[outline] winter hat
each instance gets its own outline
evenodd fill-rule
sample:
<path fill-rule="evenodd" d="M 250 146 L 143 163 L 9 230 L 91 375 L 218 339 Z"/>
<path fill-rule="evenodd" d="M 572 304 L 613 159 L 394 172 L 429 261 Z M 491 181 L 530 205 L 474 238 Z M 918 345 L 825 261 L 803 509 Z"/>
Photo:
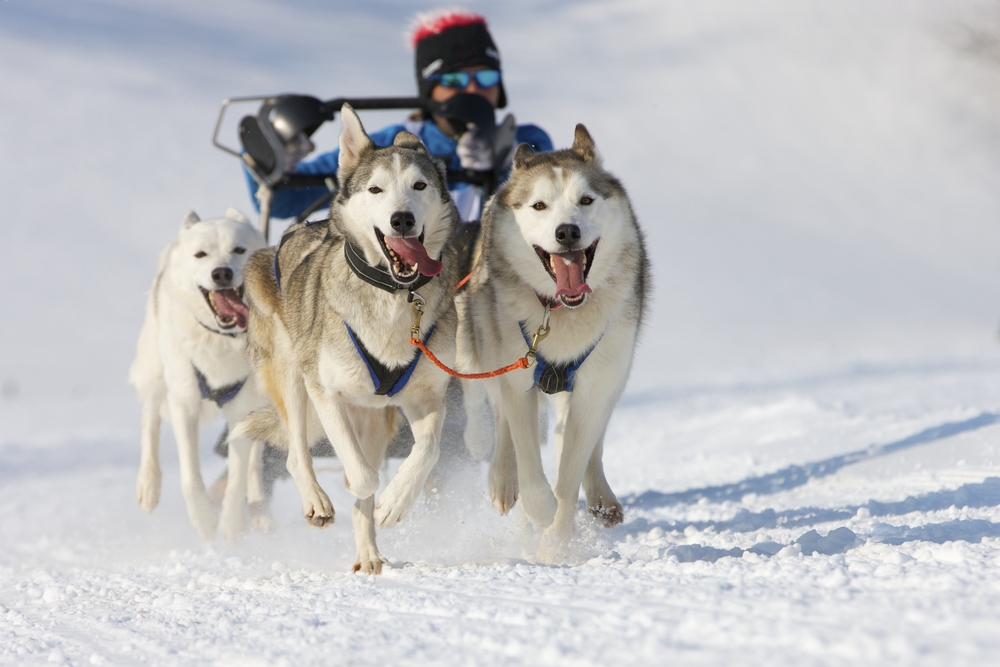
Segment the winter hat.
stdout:
<path fill-rule="evenodd" d="M 410 40 L 415 52 L 416 74 L 420 99 L 428 109 L 431 105 L 431 91 L 438 82 L 426 79 L 431 75 L 456 71 L 464 67 L 483 66 L 500 70 L 500 59 L 498 51 L 487 28 L 485 18 L 475 13 L 458 9 L 452 9 L 416 16 Z M 506 95 L 501 78 L 497 108 L 506 107 Z"/>

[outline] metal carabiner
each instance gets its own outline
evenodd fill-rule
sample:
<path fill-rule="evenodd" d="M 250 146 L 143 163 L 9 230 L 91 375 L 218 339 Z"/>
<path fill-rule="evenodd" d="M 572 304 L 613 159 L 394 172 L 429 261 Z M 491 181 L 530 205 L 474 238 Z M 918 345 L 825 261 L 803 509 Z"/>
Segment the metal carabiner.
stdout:
<path fill-rule="evenodd" d="M 420 324 L 423 312 L 425 301 L 422 296 L 412 290 L 408 295 L 408 299 L 411 303 L 411 307 L 414 315 L 414 322 L 411 328 L 411 338 L 420 340 Z"/>

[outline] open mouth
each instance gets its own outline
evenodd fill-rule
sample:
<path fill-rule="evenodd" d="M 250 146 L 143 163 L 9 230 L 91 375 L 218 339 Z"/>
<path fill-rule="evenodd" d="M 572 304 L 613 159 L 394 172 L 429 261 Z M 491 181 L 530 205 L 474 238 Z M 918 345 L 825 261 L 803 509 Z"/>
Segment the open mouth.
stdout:
<path fill-rule="evenodd" d="M 392 236 L 386 237 L 376 226 L 375 233 L 385 256 L 388 261 L 391 275 L 396 282 L 402 285 L 406 285 L 416 281 L 419 275 L 432 276 L 437 275 L 442 269 L 441 262 L 430 258 L 423 245 L 424 235 L 406 238 Z"/>
<path fill-rule="evenodd" d="M 550 253 L 537 246 L 533 246 L 544 267 L 556 284 L 555 298 L 568 307 L 576 307 L 582 305 L 586 299 L 586 295 L 593 292 L 586 281 L 593 262 L 599 238 L 586 249 L 559 253 Z"/>
<path fill-rule="evenodd" d="M 243 285 L 236 288 L 212 291 L 199 287 L 215 318 L 220 329 L 227 330 L 235 328 L 246 329 L 248 320 L 248 308 L 242 300 L 243 292 Z"/>

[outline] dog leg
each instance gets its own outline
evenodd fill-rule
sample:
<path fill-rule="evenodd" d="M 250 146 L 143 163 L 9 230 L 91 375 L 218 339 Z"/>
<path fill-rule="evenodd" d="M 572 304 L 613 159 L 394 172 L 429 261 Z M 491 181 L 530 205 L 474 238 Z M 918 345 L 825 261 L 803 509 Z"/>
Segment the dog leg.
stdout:
<path fill-rule="evenodd" d="M 558 504 L 554 519 L 543 535 L 538 557 L 545 562 L 558 562 L 564 559 L 567 543 L 572 535 L 580 488 L 585 471 L 610 417 L 610 409 L 597 409 L 593 405 L 571 402 L 567 416 L 563 444 L 554 491 Z"/>
<path fill-rule="evenodd" d="M 307 387 L 308 394 L 311 399 L 328 438 L 332 445 L 344 469 L 348 490 L 360 500 L 374 495 L 380 484 L 378 470 L 367 461 L 350 424 L 346 408 L 341 402 L 328 399 L 320 388 Z M 289 462 L 292 457 L 290 450 Z"/>
<path fill-rule="evenodd" d="M 247 495 L 247 480 L 253 443 L 244 438 L 231 438 L 229 442 L 228 465 L 228 479 L 222 506 L 220 521 L 220 528 L 223 538 L 229 541 L 236 540 L 243 531 L 245 520 L 244 506 Z"/>
<path fill-rule="evenodd" d="M 357 499 L 352 510 L 352 514 L 357 551 L 356 559 L 352 569 L 363 574 L 381 574 L 382 564 L 388 561 L 377 550 L 375 538 L 375 526 L 373 514 L 374 506 L 374 495 L 362 499 Z"/>
<path fill-rule="evenodd" d="M 424 406 L 417 408 L 407 405 L 403 406 L 404 413 L 410 425 L 415 441 L 411 452 L 400 466 L 396 474 L 381 495 L 375 510 L 375 517 L 378 527 L 385 529 L 393 526 L 407 514 L 419 496 L 430 472 L 440 455 L 440 438 L 445 415 L 445 404 L 443 395 L 437 405 L 430 409 Z"/>
<path fill-rule="evenodd" d="M 539 443 L 538 401 L 535 390 L 524 392 L 510 386 L 504 382 L 502 388 L 503 411 L 509 428 L 514 447 L 516 462 L 518 486 L 524 512 L 537 528 L 546 528 L 552 523 L 556 510 L 556 499 L 544 474 Z"/>
<path fill-rule="evenodd" d="M 162 482 L 162 475 L 159 459 L 159 448 L 161 419 L 160 412 L 162 397 L 155 396 L 143 404 L 141 424 L 141 461 L 136 486 L 136 494 L 139 505 L 146 513 L 151 513 L 157 505 L 160 497 Z"/>
<path fill-rule="evenodd" d="M 198 403 L 194 404 L 193 408 L 173 399 L 170 403 L 171 418 L 177 443 L 180 462 L 180 472 L 182 491 L 192 523 L 202 538 L 209 541 L 213 539 L 216 531 L 217 519 L 211 505 L 201 473 L 198 446 Z"/>
<path fill-rule="evenodd" d="M 506 417 L 499 408 L 495 413 L 495 445 L 489 473 L 489 485 L 492 503 L 502 515 L 506 515 L 514 506 L 518 498 L 518 491 L 517 462 L 514 452 L 514 447 L 508 422 Z"/>
<path fill-rule="evenodd" d="M 490 453 L 494 445 L 493 428 L 487 395 L 481 382 L 473 381 L 462 381 L 463 402 L 466 416 L 466 423 L 463 436 L 466 447 L 472 457 L 478 461 L 486 458 Z"/>
<path fill-rule="evenodd" d="M 307 391 L 301 381 L 293 381 L 285 397 L 285 404 L 287 411 L 290 442 L 286 466 L 300 494 L 302 501 L 304 518 L 315 527 L 323 527 L 334 522 L 334 509 L 328 496 L 319 484 L 316 478 L 308 443 L 306 423 L 308 406 Z"/>
<path fill-rule="evenodd" d="M 592 515 L 603 523 L 606 528 L 610 528 L 623 522 L 624 515 L 623 507 L 610 487 L 605 476 L 602 462 L 604 433 L 602 433 L 591 456 L 583 478 L 583 486 L 588 508 Z"/>
<path fill-rule="evenodd" d="M 270 499 L 264 488 L 263 475 L 263 466 L 262 457 L 264 445 L 260 440 L 255 440 L 250 451 L 249 466 L 247 478 L 247 502 L 252 525 L 254 529 L 264 533 L 270 533 L 274 528 L 274 521 L 270 513 L 269 504 Z"/>

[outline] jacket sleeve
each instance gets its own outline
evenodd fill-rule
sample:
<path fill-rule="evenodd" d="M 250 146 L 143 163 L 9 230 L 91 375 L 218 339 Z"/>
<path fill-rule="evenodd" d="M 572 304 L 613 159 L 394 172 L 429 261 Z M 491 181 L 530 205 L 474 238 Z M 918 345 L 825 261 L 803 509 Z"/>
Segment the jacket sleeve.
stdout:
<path fill-rule="evenodd" d="M 516 143 L 528 143 L 535 152 L 547 152 L 553 150 L 553 144 L 548 134 L 541 128 L 532 124 L 518 126 L 516 132 Z"/>
<path fill-rule="evenodd" d="M 292 218 L 298 215 L 319 198 L 328 193 L 325 187 L 308 187 L 278 190 L 273 193 L 270 215 L 274 218 Z M 337 172 L 340 148 L 321 154 L 312 160 L 298 164 L 297 174 L 335 176 Z M 370 135 L 376 146 L 386 146 L 391 145 L 397 134 L 403 129 L 403 125 L 392 125 Z M 259 213 L 259 202 L 256 195 L 259 186 L 244 166 L 244 172 L 248 185 L 253 205 Z"/>

